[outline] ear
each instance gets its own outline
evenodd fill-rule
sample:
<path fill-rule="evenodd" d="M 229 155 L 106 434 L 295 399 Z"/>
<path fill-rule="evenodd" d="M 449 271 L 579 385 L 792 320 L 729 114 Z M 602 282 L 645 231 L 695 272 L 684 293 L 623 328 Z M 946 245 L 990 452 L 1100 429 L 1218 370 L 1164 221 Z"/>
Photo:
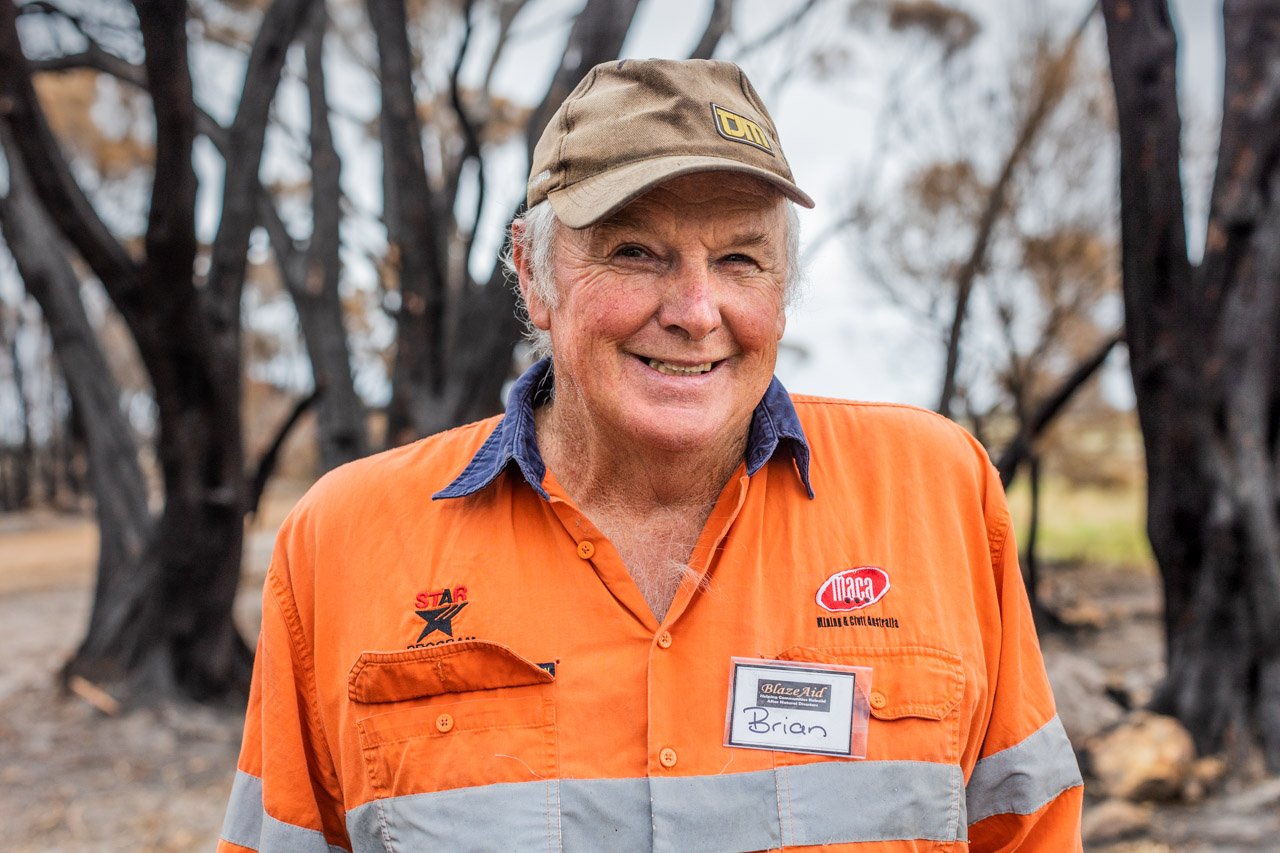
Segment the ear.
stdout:
<path fill-rule="evenodd" d="M 520 239 L 527 224 L 522 219 L 516 219 L 511 224 L 512 261 L 516 271 L 520 290 L 530 321 L 535 328 L 545 331 L 550 328 L 550 311 L 539 291 L 533 284 L 534 279 L 529 254 L 524 249 Z"/>
<path fill-rule="evenodd" d="M 787 313 L 785 308 L 779 307 L 776 328 L 777 341 L 781 341 L 785 332 L 787 317 Z"/>

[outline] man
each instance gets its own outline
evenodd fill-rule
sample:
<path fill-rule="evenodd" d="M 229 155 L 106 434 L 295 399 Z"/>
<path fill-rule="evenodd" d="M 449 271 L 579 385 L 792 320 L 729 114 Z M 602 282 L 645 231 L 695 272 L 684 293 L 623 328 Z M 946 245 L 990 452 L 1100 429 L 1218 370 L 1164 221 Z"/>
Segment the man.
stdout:
<path fill-rule="evenodd" d="M 1077 849 L 1081 786 L 1073 755 L 1055 714 L 1021 582 L 1001 488 L 983 449 L 948 420 L 908 407 L 789 397 L 772 375 L 796 265 L 796 228 L 788 203 L 813 204 L 795 184 L 768 114 L 744 75 L 730 63 L 650 61 L 597 66 L 564 102 L 535 150 L 525 216 L 513 225 L 513 263 L 535 339 L 551 353 L 516 382 L 504 418 L 475 423 L 342 468 L 321 480 L 283 525 L 265 588 L 263 626 L 240 766 L 221 850 L 735 850 L 869 844 L 876 849 Z"/>

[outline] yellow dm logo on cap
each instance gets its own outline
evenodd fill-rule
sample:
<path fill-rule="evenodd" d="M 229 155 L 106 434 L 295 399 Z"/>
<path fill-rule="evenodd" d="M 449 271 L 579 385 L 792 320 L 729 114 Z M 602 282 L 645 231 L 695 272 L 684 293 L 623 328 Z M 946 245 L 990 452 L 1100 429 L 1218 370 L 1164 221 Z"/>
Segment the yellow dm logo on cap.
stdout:
<path fill-rule="evenodd" d="M 772 154 L 772 149 L 764 132 L 758 123 L 713 103 L 711 105 L 717 131 L 723 137 L 732 141 L 748 144 L 759 148 Z"/>

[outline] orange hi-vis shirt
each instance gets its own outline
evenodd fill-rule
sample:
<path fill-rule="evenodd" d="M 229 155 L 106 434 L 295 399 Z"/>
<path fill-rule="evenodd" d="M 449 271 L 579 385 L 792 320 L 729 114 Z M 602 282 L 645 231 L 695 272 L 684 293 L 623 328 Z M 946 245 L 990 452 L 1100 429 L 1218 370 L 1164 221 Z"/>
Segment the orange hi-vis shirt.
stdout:
<path fill-rule="evenodd" d="M 653 616 L 614 548 L 544 468 L 534 438 L 533 409 L 547 394 L 549 365 L 543 361 L 516 383 L 507 415 L 460 428 L 340 468 L 326 476 L 302 499 L 280 530 L 265 589 L 263 619 L 243 745 L 219 851 L 620 850 L 1078 850 L 1082 787 L 1075 759 L 1055 711 L 1018 566 L 1003 491 L 983 448 L 949 420 L 909 407 L 788 396 L 776 379 L 755 411 L 745 461 L 724 488 L 691 555 L 690 570 L 663 621 Z M 732 657 L 860 666 L 871 670 L 865 759 L 724 746 L 730 670 Z M 836 588 L 840 607 L 831 610 L 832 576 L 867 566 L 884 576 L 869 586 Z"/>

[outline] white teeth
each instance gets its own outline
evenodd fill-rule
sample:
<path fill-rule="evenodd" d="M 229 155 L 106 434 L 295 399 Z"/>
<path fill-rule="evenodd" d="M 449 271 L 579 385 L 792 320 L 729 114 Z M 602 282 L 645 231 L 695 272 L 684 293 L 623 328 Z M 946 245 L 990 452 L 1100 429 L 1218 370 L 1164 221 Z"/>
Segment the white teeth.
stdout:
<path fill-rule="evenodd" d="M 650 367 L 665 375 L 697 375 L 705 373 L 711 370 L 714 363 L 710 362 L 692 366 L 682 366 L 668 363 L 651 358 L 647 362 Z"/>

